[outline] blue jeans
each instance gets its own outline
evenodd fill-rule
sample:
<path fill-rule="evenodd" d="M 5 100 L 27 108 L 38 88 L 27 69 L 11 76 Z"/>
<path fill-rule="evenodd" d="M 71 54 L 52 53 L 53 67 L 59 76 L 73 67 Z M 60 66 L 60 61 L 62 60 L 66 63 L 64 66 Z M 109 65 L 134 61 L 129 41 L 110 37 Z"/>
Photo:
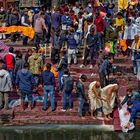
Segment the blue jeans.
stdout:
<path fill-rule="evenodd" d="M 100 51 L 104 49 L 104 36 L 99 32 L 96 34 L 98 35 L 99 47 Z"/>
<path fill-rule="evenodd" d="M 82 112 L 83 106 L 84 108 L 85 99 L 81 98 L 79 98 L 79 102 L 78 113 L 81 118 L 83 116 Z"/>
<path fill-rule="evenodd" d="M 81 46 L 83 45 L 82 40 L 83 33 L 81 32 L 77 32 L 77 34 L 79 42 L 78 44 Z"/>
<path fill-rule="evenodd" d="M 66 102 L 68 96 L 68 105 L 69 109 L 72 108 L 72 93 L 71 92 L 65 93 L 67 92 L 63 92 L 63 109 L 66 109 L 66 105 L 67 103 Z"/>
<path fill-rule="evenodd" d="M 54 86 L 48 85 L 50 86 L 44 86 L 44 98 L 43 105 L 43 109 L 47 109 L 47 104 L 48 96 L 50 96 L 51 107 L 53 111 L 55 108 L 54 95 Z"/>
<path fill-rule="evenodd" d="M 61 90 L 61 79 L 64 73 L 64 71 L 62 70 L 58 72 L 58 89 Z"/>
<path fill-rule="evenodd" d="M 12 70 L 8 70 L 11 80 L 13 85 L 15 84 L 14 79 L 14 69 L 10 69 Z"/>

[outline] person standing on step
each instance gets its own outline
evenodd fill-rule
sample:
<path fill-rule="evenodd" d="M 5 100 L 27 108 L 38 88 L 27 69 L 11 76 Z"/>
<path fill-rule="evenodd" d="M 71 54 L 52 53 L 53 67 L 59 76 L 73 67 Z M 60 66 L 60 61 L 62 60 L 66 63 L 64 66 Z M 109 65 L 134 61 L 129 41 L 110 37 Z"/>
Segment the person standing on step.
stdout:
<path fill-rule="evenodd" d="M 99 47 L 100 51 L 103 51 L 104 47 L 104 34 L 106 27 L 104 19 L 101 17 L 99 10 L 98 9 L 95 13 L 95 18 L 94 23 L 96 26 L 98 38 L 99 43 Z"/>
<path fill-rule="evenodd" d="M 90 30 L 90 32 L 87 36 L 86 42 L 86 46 L 84 55 L 84 59 L 83 64 L 79 67 L 81 68 L 85 66 L 86 64 L 87 66 L 87 62 L 88 60 L 87 61 L 89 54 L 90 56 L 90 67 L 89 67 L 91 70 L 96 63 L 96 60 L 98 56 L 98 46 L 97 41 L 98 43 L 98 37 L 97 36 L 95 27 L 93 26 Z"/>
<path fill-rule="evenodd" d="M 21 25 L 26 27 L 30 26 L 30 22 L 28 14 L 28 9 L 25 9 L 24 12 L 24 14 L 21 18 Z M 25 47 L 28 43 L 28 37 L 23 35 L 23 45 L 25 45 Z"/>
<path fill-rule="evenodd" d="M 2 108 L 7 109 L 8 109 L 9 95 L 12 90 L 12 84 L 10 76 L 8 71 L 4 70 L 3 67 L 4 62 L 1 58 L 0 61 L 0 109 L 4 109 Z M 4 100 L 4 105 L 3 103 Z"/>
<path fill-rule="evenodd" d="M 60 59 L 59 63 L 57 67 L 58 75 L 58 89 L 60 92 L 61 88 L 61 79 L 64 73 L 64 70 L 67 69 L 68 65 L 67 60 L 66 52 L 62 51 L 60 54 Z"/>
<path fill-rule="evenodd" d="M 81 75 L 79 79 L 76 83 L 76 93 L 78 97 L 79 103 L 78 112 L 79 118 L 80 116 L 83 120 L 84 119 L 82 111 L 84 106 L 84 104 L 87 100 L 85 92 L 85 88 L 84 84 L 87 80 L 87 76 L 83 74 L 84 75 Z"/>
<path fill-rule="evenodd" d="M 9 48 L 9 53 L 5 55 L 4 60 L 6 69 L 10 74 L 11 79 L 13 86 L 14 84 L 14 71 L 16 60 L 14 52 L 14 48 L 12 47 Z"/>
<path fill-rule="evenodd" d="M 51 42 L 52 46 L 51 51 L 51 62 L 54 64 L 58 63 L 60 58 L 60 50 L 61 50 L 60 46 L 61 48 L 60 43 L 60 32 L 59 28 L 56 29 L 54 28 L 51 29 L 53 33 L 53 36 L 51 38 Z"/>
<path fill-rule="evenodd" d="M 131 19 L 129 17 L 126 22 L 126 26 L 125 27 L 123 39 L 126 40 L 126 43 L 128 47 L 126 51 L 126 55 L 129 56 L 130 56 L 130 48 L 134 39 L 135 39 L 135 35 L 137 35 L 137 29 L 135 24 L 133 24 Z"/>
<path fill-rule="evenodd" d="M 61 86 L 63 87 L 61 87 L 63 99 L 63 105 L 62 112 L 65 112 L 66 110 L 66 103 L 67 105 L 66 101 L 68 96 L 68 106 L 69 110 L 72 110 L 72 96 L 73 84 L 73 80 L 71 76 L 70 77 L 70 73 L 68 69 L 65 69 L 64 72 L 64 74 L 61 79 Z"/>
<path fill-rule="evenodd" d="M 60 34 L 61 42 L 61 48 L 65 48 L 66 44 L 65 45 L 66 39 L 66 37 L 68 32 L 69 26 L 70 28 L 73 24 L 73 22 L 72 18 L 69 13 L 69 9 L 67 8 L 66 7 L 64 15 L 62 15 L 61 19 L 62 29 Z"/>
<path fill-rule="evenodd" d="M 107 121 L 112 120 L 111 115 L 111 114 L 113 111 L 115 104 L 115 100 L 118 96 L 118 90 L 119 88 L 117 84 L 111 84 L 103 88 L 101 94 L 103 111 L 104 115 L 104 119 Z"/>
<path fill-rule="evenodd" d="M 109 83 L 109 74 L 111 73 L 112 69 L 113 59 L 111 58 L 106 58 L 106 60 L 105 58 L 99 66 L 99 76 L 101 85 L 101 89 L 102 88 L 108 85 Z"/>
<path fill-rule="evenodd" d="M 96 116 L 98 112 L 96 111 L 101 110 L 102 106 L 101 95 L 101 89 L 100 82 L 96 81 L 92 82 L 89 86 L 88 95 L 90 103 L 91 116 L 95 121 L 96 117 Z"/>
<path fill-rule="evenodd" d="M 43 70 L 43 60 L 41 54 L 39 53 L 38 52 L 37 48 L 34 48 L 33 51 L 32 55 L 28 58 L 29 68 L 31 72 L 32 72 L 37 85 L 39 84 L 40 77 Z"/>
<path fill-rule="evenodd" d="M 68 33 L 67 39 L 68 49 L 68 65 L 72 64 L 71 63 L 72 57 L 74 60 L 74 64 L 77 64 L 77 53 L 76 55 L 77 51 L 78 41 L 78 37 L 76 33 L 74 28 L 70 27 Z"/>
<path fill-rule="evenodd" d="M 45 22 L 45 18 L 44 20 L 45 16 L 45 13 L 44 12 L 40 12 L 40 13 L 39 17 L 35 20 L 34 29 L 35 31 L 34 44 L 36 47 L 39 47 L 40 43 L 42 46 L 44 42 L 43 37 L 43 29 L 47 30 L 46 31 L 47 34 L 48 32 L 48 27 L 46 27 Z"/>
<path fill-rule="evenodd" d="M 44 86 L 44 97 L 43 106 L 43 110 L 45 111 L 47 110 L 47 106 L 48 96 L 50 96 L 50 99 L 52 112 L 55 111 L 55 104 L 54 93 L 56 85 L 55 80 L 54 74 L 50 71 L 51 69 L 51 65 L 52 64 L 48 63 L 46 65 L 47 70 L 42 73 L 42 82 Z"/>
<path fill-rule="evenodd" d="M 32 97 L 33 89 L 35 88 L 36 84 L 35 80 L 34 79 L 33 74 L 32 74 L 30 70 L 29 72 L 29 64 L 27 63 L 25 63 L 23 68 L 22 69 L 18 71 L 16 78 L 16 86 L 18 94 L 20 91 L 21 95 L 21 107 L 24 111 L 25 107 L 25 105 L 24 104 L 26 96 L 27 96 L 28 100 L 29 101 L 28 106 L 30 109 L 31 111 L 32 107 Z"/>

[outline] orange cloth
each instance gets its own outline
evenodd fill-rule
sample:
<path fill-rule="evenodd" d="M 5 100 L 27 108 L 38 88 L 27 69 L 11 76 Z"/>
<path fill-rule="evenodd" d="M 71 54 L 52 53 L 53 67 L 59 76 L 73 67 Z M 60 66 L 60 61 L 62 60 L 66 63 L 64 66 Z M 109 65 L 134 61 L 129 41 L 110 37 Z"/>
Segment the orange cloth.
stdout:
<path fill-rule="evenodd" d="M 19 32 L 26 36 L 27 36 L 31 39 L 33 39 L 35 34 L 34 29 L 32 27 L 18 26 L 12 26 L 8 27 L 0 27 L 0 32 L 7 32 L 5 33 L 10 34 L 15 32 Z"/>
<path fill-rule="evenodd" d="M 127 48 L 126 40 L 122 40 L 124 39 L 120 40 L 120 45 L 122 49 L 123 52 L 125 52 Z"/>
<path fill-rule="evenodd" d="M 55 78 L 58 77 L 58 71 L 57 73 L 54 66 L 51 67 L 51 72 L 53 73 Z M 44 66 L 44 72 L 46 70 L 46 66 Z"/>

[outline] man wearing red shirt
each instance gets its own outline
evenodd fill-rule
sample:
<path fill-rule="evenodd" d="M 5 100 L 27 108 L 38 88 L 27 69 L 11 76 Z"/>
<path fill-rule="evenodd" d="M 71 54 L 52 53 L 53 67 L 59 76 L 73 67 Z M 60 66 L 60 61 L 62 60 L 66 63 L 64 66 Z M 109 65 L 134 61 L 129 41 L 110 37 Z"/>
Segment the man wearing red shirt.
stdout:
<path fill-rule="evenodd" d="M 11 78 L 12 83 L 14 84 L 13 80 L 14 82 L 14 75 L 15 61 L 15 55 L 13 54 L 14 50 L 14 48 L 12 47 L 9 48 L 9 53 L 5 55 L 4 59 L 5 63 L 6 69 L 9 73 Z"/>
<path fill-rule="evenodd" d="M 106 29 L 105 23 L 102 17 L 101 16 L 99 11 L 96 11 L 95 16 L 94 25 L 95 23 L 97 31 L 99 44 L 100 51 L 102 51 L 104 47 L 104 37 L 105 27 Z"/>

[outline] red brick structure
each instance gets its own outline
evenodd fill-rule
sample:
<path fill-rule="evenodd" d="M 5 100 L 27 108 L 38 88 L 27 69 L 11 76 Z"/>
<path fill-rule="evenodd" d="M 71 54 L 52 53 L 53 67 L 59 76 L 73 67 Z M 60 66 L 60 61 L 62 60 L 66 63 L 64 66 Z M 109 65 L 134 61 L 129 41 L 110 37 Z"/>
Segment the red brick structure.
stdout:
<path fill-rule="evenodd" d="M 4 9 L 6 9 L 11 6 L 11 5 L 16 6 L 16 4 L 20 1 L 18 0 L 0 0 L 0 7 L 4 7 Z"/>

